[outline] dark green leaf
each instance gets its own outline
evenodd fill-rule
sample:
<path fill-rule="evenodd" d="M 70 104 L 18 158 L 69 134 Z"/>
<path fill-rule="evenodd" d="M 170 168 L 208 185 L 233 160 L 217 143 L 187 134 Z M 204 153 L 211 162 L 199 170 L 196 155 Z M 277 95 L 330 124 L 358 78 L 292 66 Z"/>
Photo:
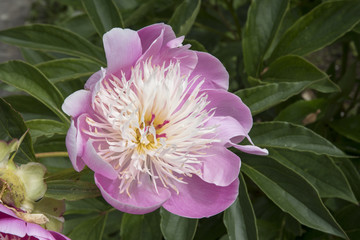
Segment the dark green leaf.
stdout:
<path fill-rule="evenodd" d="M 249 76 L 257 77 L 261 70 L 263 59 L 275 36 L 280 26 L 288 6 L 288 0 L 266 1 L 256 0 L 251 3 L 248 14 L 242 44 L 243 44 L 244 62 L 246 71 Z"/>
<path fill-rule="evenodd" d="M 264 85 L 243 89 L 234 93 L 240 97 L 243 101 L 250 109 L 253 115 L 260 113 L 288 99 L 293 96 L 298 94 L 310 86 L 313 83 L 309 81 L 305 81 L 301 82 L 293 82 L 285 83 L 287 82 L 279 83 L 271 83 Z"/>
<path fill-rule="evenodd" d="M 82 240 L 102 240 L 102 238 L 108 214 L 102 214 L 104 215 L 96 216 L 98 217 L 88 219 L 77 226 L 73 229 L 69 235 L 69 238 L 73 239 Z"/>
<path fill-rule="evenodd" d="M 101 36 L 105 33 L 113 28 L 118 27 L 123 27 L 123 23 L 121 15 L 118 8 L 113 0 L 101 1 L 103 0 L 82 0 L 82 4 L 99 35 Z"/>
<path fill-rule="evenodd" d="M 358 201 L 360 201 L 360 174 L 359 172 L 354 165 L 351 160 L 343 158 L 335 158 L 334 160 L 335 162 L 339 167 L 345 175 L 348 180 L 353 191 Z"/>
<path fill-rule="evenodd" d="M 65 180 L 53 180 L 47 182 L 47 191 L 45 195 L 48 197 L 61 200 L 62 199 L 68 200 L 70 201 L 74 201 L 86 198 L 92 198 L 96 197 L 100 195 L 100 193 L 96 185 L 92 183 L 83 181 Z"/>
<path fill-rule="evenodd" d="M 171 25 L 173 29 L 177 36 L 179 36 L 186 35 L 190 30 L 195 21 L 195 20 L 200 9 L 201 1 L 202 0 L 184 0 L 176 9 L 174 13 L 168 23 L 170 25 Z"/>
<path fill-rule="evenodd" d="M 241 173 L 240 174 L 240 184 L 239 195 L 237 199 L 224 213 L 224 223 L 227 228 L 228 236 L 230 240 L 235 240 L 239 239 L 246 240 L 257 240 L 258 238 L 256 223 L 256 220 L 254 212 L 247 190 L 246 183 Z"/>
<path fill-rule="evenodd" d="M 352 116 L 331 122 L 330 121 L 330 126 L 337 132 L 342 135 L 350 139 L 359 143 L 360 143 L 360 115 L 355 115 L 357 116 Z"/>
<path fill-rule="evenodd" d="M 131 240 L 158 240 L 162 239 L 160 227 L 160 216 L 158 211 L 144 215 L 134 215 L 125 213 L 122 218 L 121 225 L 120 235 L 122 239 Z"/>
<path fill-rule="evenodd" d="M 304 55 L 320 49 L 330 44 L 350 30 L 357 24 L 360 19 L 360 1 L 325 1 L 310 12 L 301 18 L 291 27 L 288 30 L 280 40 L 271 57 L 271 61 L 279 57 L 290 54 L 300 55 Z"/>
<path fill-rule="evenodd" d="M 268 149 L 271 157 L 280 163 L 289 168 L 304 178 L 314 186 L 322 198 L 330 198 L 335 197 L 340 198 L 357 204 L 357 201 L 343 173 L 334 163 L 331 158 L 323 155 L 319 156 L 309 152 L 300 152 L 284 149 Z"/>
<path fill-rule="evenodd" d="M 283 82 L 297 82 L 306 81 L 317 82 L 310 87 L 321 92 L 328 93 L 335 92 L 339 92 L 340 88 L 334 83 L 330 80 L 328 75 L 319 69 L 314 65 L 303 58 L 298 56 L 289 55 L 287 56 L 281 57 L 272 63 L 262 77 L 263 81 L 266 82 L 276 83 Z"/>
<path fill-rule="evenodd" d="M 51 137 L 55 134 L 66 134 L 69 127 L 60 122 L 52 120 L 44 119 L 33 119 L 35 120 L 30 120 L 26 122 L 27 127 L 30 129 L 30 133 L 32 138 L 35 139 L 41 136 Z"/>
<path fill-rule="evenodd" d="M 45 62 L 37 65 L 37 67 L 44 75 L 48 77 L 51 82 L 56 83 L 56 82 L 70 80 L 82 77 L 88 77 L 92 74 L 100 69 L 99 65 L 87 60 L 83 59 L 67 58 L 69 59 L 61 59 Z"/>
<path fill-rule="evenodd" d="M 28 130 L 20 114 L 13 109 L 10 105 L 1 98 L 0 99 L 0 140 L 6 141 L 10 141 L 15 138 L 19 139 Z M 30 161 L 35 161 L 35 156 L 30 135 L 26 134 L 19 148 L 15 159 L 22 163 L 26 163 Z"/>
<path fill-rule="evenodd" d="M 27 48 L 20 48 L 22 55 L 26 61 L 27 62 L 31 64 L 37 64 L 42 62 L 49 61 L 54 59 L 54 57 L 47 53 Z"/>
<path fill-rule="evenodd" d="M 290 214 L 301 223 L 309 227 L 328 233 L 345 238 L 346 236 L 342 229 L 337 223 L 323 204 L 316 190 L 304 179 L 289 169 L 283 166 L 271 158 L 252 155 L 240 155 L 243 162 L 242 169 L 245 174 L 252 179 L 267 196 L 284 211 Z"/>
<path fill-rule="evenodd" d="M 73 16 L 60 24 L 60 26 L 78 34 L 87 39 L 88 39 L 94 35 L 96 35 L 96 31 L 89 18 L 84 12 L 83 14 L 80 14 Z"/>
<path fill-rule="evenodd" d="M 50 25 L 38 24 L 23 26 L 0 31 L 0 41 L 10 44 L 22 47 L 30 48 L 38 50 L 47 51 L 58 52 L 85 58 L 93 61 L 102 65 L 105 65 L 104 51 L 97 47 L 82 37 L 74 33 L 62 28 Z"/>
<path fill-rule="evenodd" d="M 68 117 L 62 112 L 61 107 L 64 100 L 61 94 L 57 88 L 36 68 L 24 62 L 20 61 L 11 61 L 0 64 L 0 79 L 4 82 L 28 93 L 34 97 L 41 102 L 56 114 L 63 121 L 69 123 Z"/>
<path fill-rule="evenodd" d="M 261 123 L 255 123 L 249 135 L 250 135 L 255 144 L 264 147 L 268 147 L 286 149 L 300 151 L 306 151 L 311 152 L 317 154 L 322 154 L 330 156 L 339 157 L 346 157 L 346 155 L 329 141 L 314 132 L 309 129 L 299 125 L 295 125 L 290 123 L 284 122 L 265 122 Z"/>
<path fill-rule="evenodd" d="M 339 223 L 343 228 L 346 232 L 349 237 L 349 239 L 354 239 L 352 240 L 360 239 L 360 207 L 357 205 L 349 205 L 338 211 L 335 215 L 335 217 Z"/>
<path fill-rule="evenodd" d="M 160 209 L 161 221 L 160 225 L 162 233 L 165 239 L 170 240 L 191 240 L 193 239 L 196 232 L 197 225 L 198 223 L 198 219 L 191 219 L 182 217 L 171 213 L 162 208 Z"/>

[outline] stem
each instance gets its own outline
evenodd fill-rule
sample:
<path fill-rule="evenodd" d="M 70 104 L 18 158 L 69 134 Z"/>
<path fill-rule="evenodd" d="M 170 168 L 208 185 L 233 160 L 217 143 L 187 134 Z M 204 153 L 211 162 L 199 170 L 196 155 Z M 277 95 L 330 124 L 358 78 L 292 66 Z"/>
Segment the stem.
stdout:
<path fill-rule="evenodd" d="M 45 152 L 43 153 L 36 153 L 35 156 L 37 158 L 55 157 L 68 157 L 68 152 Z"/>
<path fill-rule="evenodd" d="M 231 0 L 224 0 L 224 1 L 226 4 L 231 15 L 232 15 L 237 31 L 238 35 L 238 39 L 241 39 L 242 32 L 240 22 L 236 13 L 233 7 L 233 1 Z"/>

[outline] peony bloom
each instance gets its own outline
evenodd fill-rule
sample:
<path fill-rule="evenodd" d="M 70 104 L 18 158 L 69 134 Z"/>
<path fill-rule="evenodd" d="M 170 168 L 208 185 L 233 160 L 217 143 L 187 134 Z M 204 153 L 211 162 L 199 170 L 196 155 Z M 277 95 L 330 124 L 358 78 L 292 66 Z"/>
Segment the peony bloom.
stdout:
<path fill-rule="evenodd" d="M 0 204 L 0 239 L 9 240 L 19 240 L 23 239 L 30 240 L 70 240 L 65 236 L 53 231 L 49 231 L 36 224 L 27 222 L 23 220 L 18 217 L 8 208 Z"/>
<path fill-rule="evenodd" d="M 252 117 L 250 111 L 237 96 L 228 92 L 228 73 L 218 59 L 207 53 L 189 50 L 190 45 L 182 45 L 183 37 L 176 38 L 170 26 L 163 24 L 154 24 L 138 31 L 116 28 L 111 30 L 104 35 L 103 40 L 108 66 L 92 75 L 85 85 L 85 90 L 79 90 L 68 97 L 63 104 L 63 111 L 73 118 L 66 139 L 66 145 L 74 168 L 79 172 L 86 165 L 95 172 L 95 181 L 106 201 L 119 210 L 135 214 L 142 214 L 150 212 L 162 206 L 169 211 L 178 215 L 193 218 L 209 217 L 223 211 L 233 203 L 238 194 L 240 158 L 226 148 L 232 146 L 244 152 L 255 154 L 267 154 L 267 150 L 251 145 L 236 145 L 246 137 L 251 141 L 248 134 L 252 126 Z"/>

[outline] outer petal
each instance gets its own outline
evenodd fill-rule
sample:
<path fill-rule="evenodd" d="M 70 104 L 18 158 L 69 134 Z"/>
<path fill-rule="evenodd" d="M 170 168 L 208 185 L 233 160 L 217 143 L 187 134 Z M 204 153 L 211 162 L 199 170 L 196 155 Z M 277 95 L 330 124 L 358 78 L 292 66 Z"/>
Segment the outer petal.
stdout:
<path fill-rule="evenodd" d="M 229 207 L 235 200 L 238 194 L 239 180 L 237 179 L 228 186 L 224 187 L 217 186 L 213 184 L 207 183 L 202 180 L 194 174 L 192 177 L 188 177 L 183 180 L 189 184 L 177 183 L 178 191 L 179 189 L 179 194 L 173 191 L 170 199 L 163 204 L 163 207 L 170 212 L 177 215 L 190 218 L 195 218 L 210 217 L 223 211 Z"/>
<path fill-rule="evenodd" d="M 32 236 L 37 238 L 41 240 L 55 240 L 55 239 L 52 234 L 48 233 L 50 232 L 46 230 L 39 225 L 31 223 L 27 223 L 26 231 L 28 236 Z"/>
<path fill-rule="evenodd" d="M 240 168 L 240 158 L 235 154 L 228 150 L 224 146 L 218 145 L 214 145 L 207 149 L 206 150 L 206 157 L 202 158 L 203 160 L 203 174 L 201 177 L 203 180 L 209 183 L 212 183 L 218 186 L 227 186 L 237 179 L 239 174 Z"/>
<path fill-rule="evenodd" d="M 86 90 L 78 90 L 66 98 L 62 106 L 62 110 L 68 115 L 74 117 L 76 117 L 83 113 L 88 112 L 91 107 L 91 92 Z"/>
<path fill-rule="evenodd" d="M 107 61 L 107 72 L 111 74 L 115 74 L 125 68 L 130 68 L 137 60 L 142 54 L 142 50 L 140 38 L 137 32 L 129 29 L 114 28 L 103 35 L 103 40 Z"/>
<path fill-rule="evenodd" d="M 141 184 L 134 186 L 130 193 L 131 194 L 131 198 L 125 193 L 120 194 L 119 189 L 120 179 L 111 180 L 103 176 L 96 173 L 95 176 L 95 182 L 102 194 L 105 200 L 114 207 L 121 211 L 134 214 L 144 214 L 155 210 L 161 206 L 164 202 L 170 198 L 170 192 L 162 187 L 158 187 L 159 194 L 154 191 L 148 178 L 143 177 L 140 180 Z"/>
<path fill-rule="evenodd" d="M 85 146 L 84 152 L 82 156 L 83 161 L 87 164 L 86 165 L 96 173 L 104 176 L 110 179 L 115 179 L 118 177 L 118 173 L 116 172 L 111 164 L 103 160 L 97 153 L 93 145 L 93 141 L 92 140 L 88 140 Z"/>
<path fill-rule="evenodd" d="M 171 40 L 176 38 L 176 37 L 171 27 L 162 23 L 158 23 L 160 24 L 154 24 L 143 28 L 138 31 L 139 36 L 141 40 L 141 43 L 143 51 L 145 52 L 162 33 L 163 37 L 162 35 L 162 40 L 161 42 L 165 44 Z"/>
<path fill-rule="evenodd" d="M 202 89 L 220 89 L 227 90 L 229 86 L 229 75 L 222 63 L 218 59 L 211 55 L 207 53 L 203 52 L 196 52 L 198 59 L 197 64 L 190 77 L 191 79 L 196 76 L 200 76 L 199 81 L 205 80 L 204 84 L 202 85 Z"/>
<path fill-rule="evenodd" d="M 69 240 L 71 239 L 59 233 L 53 231 L 49 231 L 50 234 L 57 240 Z"/>
<path fill-rule="evenodd" d="M 16 236 L 23 237 L 26 235 L 26 223 L 23 221 L 19 219 L 10 217 L 11 218 L 8 218 L 1 216 L 2 214 L 0 213 L 0 233 L 2 233 L 11 234 Z"/>
<path fill-rule="evenodd" d="M 251 154 L 260 155 L 268 155 L 268 151 L 269 150 L 265 149 L 252 145 L 238 145 L 231 142 L 230 141 L 231 146 L 232 146 L 243 152 Z"/>

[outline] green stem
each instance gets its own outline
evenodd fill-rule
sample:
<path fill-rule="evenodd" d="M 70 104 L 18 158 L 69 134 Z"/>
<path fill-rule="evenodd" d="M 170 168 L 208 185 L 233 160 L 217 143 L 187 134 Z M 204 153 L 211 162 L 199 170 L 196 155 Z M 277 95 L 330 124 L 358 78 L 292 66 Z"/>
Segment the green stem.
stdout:
<path fill-rule="evenodd" d="M 43 153 L 36 153 L 35 156 L 37 158 L 55 157 L 68 157 L 68 152 L 45 152 Z"/>

